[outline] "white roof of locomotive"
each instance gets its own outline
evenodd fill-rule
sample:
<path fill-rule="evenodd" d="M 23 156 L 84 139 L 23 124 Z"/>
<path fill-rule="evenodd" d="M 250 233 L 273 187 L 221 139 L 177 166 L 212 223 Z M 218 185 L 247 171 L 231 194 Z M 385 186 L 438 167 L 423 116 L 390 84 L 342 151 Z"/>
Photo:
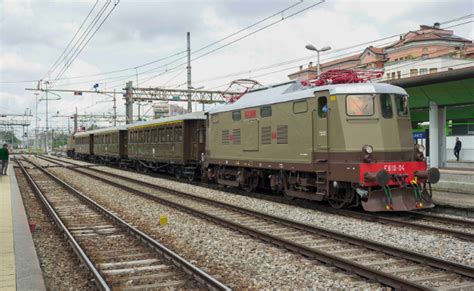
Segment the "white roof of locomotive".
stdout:
<path fill-rule="evenodd" d="M 400 87 L 388 84 L 380 83 L 366 83 L 344 84 L 331 85 L 312 87 L 304 87 L 298 82 L 294 81 L 292 82 L 284 83 L 279 85 L 271 86 L 248 92 L 243 97 L 233 104 L 229 104 L 212 108 L 208 111 L 210 114 L 260 106 L 269 104 L 273 104 L 302 99 L 313 97 L 314 92 L 324 91 L 328 90 L 330 95 L 343 94 L 374 94 L 378 93 L 397 94 L 407 95 L 406 91 Z"/>

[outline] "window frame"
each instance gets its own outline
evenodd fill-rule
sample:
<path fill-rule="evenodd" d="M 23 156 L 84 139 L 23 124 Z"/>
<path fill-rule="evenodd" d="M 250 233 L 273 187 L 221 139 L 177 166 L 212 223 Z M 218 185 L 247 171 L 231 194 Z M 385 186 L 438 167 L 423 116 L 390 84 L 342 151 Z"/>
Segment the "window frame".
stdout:
<path fill-rule="evenodd" d="M 379 95 L 380 108 L 382 117 L 385 119 L 392 119 L 394 114 L 393 115 L 393 110 L 392 95 L 387 93 L 382 93 L 377 95 Z M 387 116 L 384 114 L 389 112 L 385 110 L 384 109 L 384 104 L 387 104 L 382 101 L 382 98 L 386 98 L 384 97 L 387 96 L 389 101 L 390 112 L 390 116 Z"/>
<path fill-rule="evenodd" d="M 262 118 L 271 117 L 272 115 L 272 107 L 271 105 L 267 105 L 265 106 L 261 106 L 260 109 L 260 115 Z M 269 111 L 267 111 L 268 109 Z M 264 113 L 265 111 L 266 113 Z M 269 112 L 269 115 L 268 113 Z"/>
<path fill-rule="evenodd" d="M 394 94 L 394 98 L 395 106 L 397 112 L 397 116 L 403 118 L 409 118 L 410 116 L 410 112 L 408 102 L 408 95 L 398 94 Z M 400 111 L 399 111 L 397 99 L 400 97 L 402 97 L 406 98 L 406 115 L 400 115 Z"/>
<path fill-rule="evenodd" d="M 345 102 L 345 110 L 346 116 L 350 117 L 354 118 L 353 117 L 357 118 L 358 117 L 371 117 L 375 115 L 375 98 L 376 94 L 346 94 L 345 97 L 344 104 Z M 371 96 L 372 98 L 372 114 L 368 115 L 352 115 L 348 113 L 348 108 L 347 103 L 348 105 L 348 98 L 351 96 Z"/>
<path fill-rule="evenodd" d="M 320 105 L 323 104 L 319 101 L 325 99 L 326 110 L 330 109 L 328 107 L 328 100 L 327 96 L 319 96 L 317 100 L 318 112 L 318 117 L 321 118 L 327 118 L 327 111 L 325 113 L 322 109 L 324 108 L 324 105 L 320 107 Z"/>
<path fill-rule="evenodd" d="M 240 121 L 241 119 L 241 110 L 235 110 L 237 111 L 232 111 L 231 113 L 233 122 L 234 121 Z M 236 115 L 238 112 L 238 118 Z"/>

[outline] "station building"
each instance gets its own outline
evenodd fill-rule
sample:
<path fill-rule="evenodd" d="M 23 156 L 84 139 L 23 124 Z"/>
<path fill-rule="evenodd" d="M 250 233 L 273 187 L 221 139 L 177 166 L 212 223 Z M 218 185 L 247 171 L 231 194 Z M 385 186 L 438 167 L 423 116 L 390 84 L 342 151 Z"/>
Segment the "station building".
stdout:
<path fill-rule="evenodd" d="M 414 141 L 425 145 L 431 166 L 441 167 L 452 166 L 454 157 L 453 152 L 456 136 L 462 140 L 461 161 L 473 161 L 466 167 L 474 167 L 474 45 L 472 41 L 455 35 L 453 31 L 440 28 L 439 22 L 432 25 L 421 25 L 418 30 L 408 32 L 401 36 L 399 40 L 389 45 L 382 47 L 369 46 L 359 53 L 320 64 L 321 72 L 336 69 L 362 69 L 384 71 L 383 77 L 377 81 L 390 83 L 405 88 L 410 96 L 410 105 L 414 131 Z M 287 76 L 292 80 L 299 79 L 313 79 L 317 77 L 317 66 L 311 61 L 307 66 L 301 65 L 298 71 Z M 464 167 L 462 163 L 456 163 L 454 167 Z"/>

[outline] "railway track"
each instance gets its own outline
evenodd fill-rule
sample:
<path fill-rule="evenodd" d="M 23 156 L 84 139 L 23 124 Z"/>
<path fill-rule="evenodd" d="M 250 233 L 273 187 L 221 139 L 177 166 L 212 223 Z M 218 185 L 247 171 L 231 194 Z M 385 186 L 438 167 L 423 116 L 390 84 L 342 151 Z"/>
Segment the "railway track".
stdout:
<path fill-rule="evenodd" d="M 122 219 L 112 212 L 106 209 L 48 171 L 30 161 L 21 161 L 17 159 L 18 164 L 33 190 L 55 223 L 59 227 L 77 255 L 84 264 L 92 273 L 96 286 L 101 290 L 153 290 L 171 288 L 225 290 L 231 290 L 223 284 L 182 258 L 178 255 Z M 24 164 L 31 164 L 26 168 Z"/>
<path fill-rule="evenodd" d="M 289 220 L 205 198 L 166 188 L 120 175 L 109 173 L 93 168 L 72 168 L 70 169 L 113 186 L 183 211 L 287 249 L 335 266 L 350 272 L 394 288 L 424 290 L 437 288 L 447 290 L 466 290 L 474 288 L 474 268 L 405 250 L 388 245 Z"/>
<path fill-rule="evenodd" d="M 469 241 L 474 241 L 474 223 L 468 220 L 436 215 L 424 212 L 385 213 L 381 214 L 377 213 L 368 213 L 355 210 L 341 209 L 336 209 L 322 205 L 299 200 L 289 200 L 283 197 L 279 197 L 257 193 L 243 193 L 243 191 L 234 191 L 231 193 L 287 204 L 316 210 L 337 215 L 342 215 L 347 217 L 386 224 L 413 228 L 424 231 L 431 231 L 439 233 L 443 233 L 457 237 Z M 73 167 L 93 167 L 98 165 L 84 166 L 79 166 L 73 162 L 51 157 L 38 156 L 41 158 L 57 165 L 69 164 Z M 213 187 L 206 184 L 195 182 L 196 185 L 214 188 L 222 191 L 222 188 Z"/>

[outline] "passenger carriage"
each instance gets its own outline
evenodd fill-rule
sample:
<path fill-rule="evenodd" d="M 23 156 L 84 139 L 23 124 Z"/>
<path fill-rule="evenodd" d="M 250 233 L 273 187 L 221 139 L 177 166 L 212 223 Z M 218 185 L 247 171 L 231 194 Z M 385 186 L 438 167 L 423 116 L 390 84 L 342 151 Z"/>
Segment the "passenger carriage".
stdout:
<path fill-rule="evenodd" d="M 203 111 L 170 117 L 157 119 L 149 121 L 136 123 L 128 126 L 128 159 L 133 162 L 135 168 L 145 171 L 164 171 L 173 174 L 177 177 L 185 176 L 191 180 L 200 174 L 200 160 L 205 148 L 205 117 Z"/>

